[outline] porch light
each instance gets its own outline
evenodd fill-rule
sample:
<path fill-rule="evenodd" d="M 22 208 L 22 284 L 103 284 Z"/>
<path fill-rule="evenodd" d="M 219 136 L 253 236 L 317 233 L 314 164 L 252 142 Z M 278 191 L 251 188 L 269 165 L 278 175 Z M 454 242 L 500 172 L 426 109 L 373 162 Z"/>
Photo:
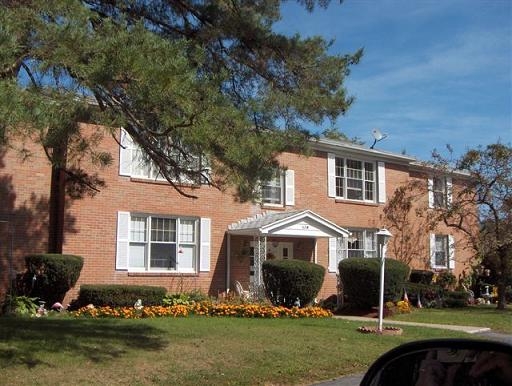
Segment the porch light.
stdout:
<path fill-rule="evenodd" d="M 382 334 L 384 299 L 384 283 L 385 261 L 385 248 L 388 242 L 392 235 L 387 229 L 383 228 L 376 233 L 379 250 L 379 255 L 381 264 L 380 267 L 380 280 L 379 303 L 379 311 L 378 332 Z"/>

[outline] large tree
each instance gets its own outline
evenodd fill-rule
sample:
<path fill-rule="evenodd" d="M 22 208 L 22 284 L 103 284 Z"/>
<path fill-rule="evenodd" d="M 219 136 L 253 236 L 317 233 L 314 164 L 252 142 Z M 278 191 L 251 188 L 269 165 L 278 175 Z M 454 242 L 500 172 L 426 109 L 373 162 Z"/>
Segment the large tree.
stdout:
<path fill-rule="evenodd" d="M 274 32 L 273 26 L 280 18 L 280 0 L 116 0 L 0 0 L 0 144 L 13 145 L 17 137 L 35 139 L 43 146 L 53 167 L 52 192 L 50 218 L 61 209 L 65 187 L 76 194 L 97 191 L 103 181 L 80 167 L 82 158 L 87 156 L 99 165 L 108 165 L 113 157 L 96 149 L 99 132 L 85 138 L 79 122 L 97 123 L 110 129 L 114 136 L 122 126 L 172 186 L 182 194 L 193 198 L 193 191 L 182 186 L 181 179 L 205 182 L 218 188 L 235 187 L 236 197 L 243 201 L 253 197 L 258 181 L 269 179 L 277 165 L 276 155 L 285 150 L 306 151 L 311 134 L 302 127 L 304 122 L 320 123 L 345 113 L 353 100 L 346 93 L 343 82 L 351 66 L 359 61 L 362 51 L 347 55 L 328 54 L 330 43 L 319 37 L 286 36 Z M 326 7 L 330 1 L 299 0 L 310 12 L 316 5 Z M 199 156 L 209 161 L 199 166 L 196 161 Z"/>
<path fill-rule="evenodd" d="M 477 254 L 491 270 L 496 281 L 498 292 L 498 298 L 497 309 L 504 309 L 506 305 L 506 288 L 512 281 L 512 147 L 500 142 L 469 150 L 459 158 L 454 160 L 442 156 L 438 153 L 434 153 L 434 166 L 438 172 L 447 173 L 456 170 L 466 171 L 470 176 L 464 188 L 454 191 L 452 195 L 452 203 L 445 208 L 436 209 L 436 221 L 443 221 L 447 226 L 452 227 L 464 232 Z M 480 232 L 475 232 L 474 223 L 481 223 Z"/>

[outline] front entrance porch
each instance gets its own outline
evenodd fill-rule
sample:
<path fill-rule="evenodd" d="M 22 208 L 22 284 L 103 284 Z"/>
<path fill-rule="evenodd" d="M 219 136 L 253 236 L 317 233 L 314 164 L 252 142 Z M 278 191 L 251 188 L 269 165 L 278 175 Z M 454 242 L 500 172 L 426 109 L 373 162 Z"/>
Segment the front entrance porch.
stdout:
<path fill-rule="evenodd" d="M 315 213 L 308 210 L 284 212 L 261 214 L 251 218 L 241 220 L 229 226 L 227 233 L 227 252 L 226 289 L 232 289 L 234 281 L 240 281 L 244 287 L 256 292 L 261 288 L 263 284 L 261 267 L 263 262 L 268 259 L 300 259 L 317 263 L 319 254 L 317 240 L 323 238 L 340 238 L 350 236 L 349 232 Z M 329 253 L 323 250 L 319 253 Z"/>

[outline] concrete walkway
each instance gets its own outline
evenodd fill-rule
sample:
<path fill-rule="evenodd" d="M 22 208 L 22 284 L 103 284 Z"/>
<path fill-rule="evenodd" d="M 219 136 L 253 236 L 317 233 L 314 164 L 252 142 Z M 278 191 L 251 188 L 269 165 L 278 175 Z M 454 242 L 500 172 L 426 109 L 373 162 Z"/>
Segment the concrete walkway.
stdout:
<path fill-rule="evenodd" d="M 423 323 L 388 320 L 384 319 L 383 324 L 385 325 L 394 325 L 415 326 L 419 327 L 443 329 L 447 330 L 460 331 L 470 334 L 479 334 L 491 340 L 496 340 L 508 342 L 512 344 L 512 335 L 492 333 L 490 328 L 484 327 L 467 326 Z M 365 374 L 354 374 L 334 379 L 316 383 L 313 386 L 358 386 L 364 375 Z M 334 318 L 375 324 L 379 319 L 366 317 L 348 316 L 335 315 Z"/>
<path fill-rule="evenodd" d="M 454 325 L 422 323 L 401 321 L 389 320 L 383 319 L 383 326 L 390 325 L 404 325 L 431 328 L 459 331 L 465 332 L 471 334 L 481 333 L 490 331 L 490 328 L 484 327 L 466 326 Z M 378 319 L 374 318 L 364 317 L 351 316 L 335 315 L 334 318 L 355 321 L 359 321 L 369 323 L 377 323 Z"/>

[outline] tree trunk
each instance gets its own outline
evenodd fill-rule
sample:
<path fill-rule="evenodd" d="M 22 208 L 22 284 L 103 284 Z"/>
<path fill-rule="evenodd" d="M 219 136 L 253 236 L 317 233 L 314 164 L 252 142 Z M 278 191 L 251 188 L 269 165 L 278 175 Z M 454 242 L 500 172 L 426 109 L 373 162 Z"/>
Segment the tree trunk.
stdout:
<path fill-rule="evenodd" d="M 505 310 L 506 306 L 506 289 L 507 287 L 505 281 L 506 283 L 506 278 L 500 277 L 497 281 L 496 285 L 497 289 L 497 309 L 500 310 Z"/>
<path fill-rule="evenodd" d="M 65 193 L 66 175 L 63 169 L 66 163 L 66 146 L 65 145 L 53 149 L 52 158 L 52 167 L 51 182 L 49 204 L 48 251 L 48 253 L 62 253 L 64 233 Z"/>

